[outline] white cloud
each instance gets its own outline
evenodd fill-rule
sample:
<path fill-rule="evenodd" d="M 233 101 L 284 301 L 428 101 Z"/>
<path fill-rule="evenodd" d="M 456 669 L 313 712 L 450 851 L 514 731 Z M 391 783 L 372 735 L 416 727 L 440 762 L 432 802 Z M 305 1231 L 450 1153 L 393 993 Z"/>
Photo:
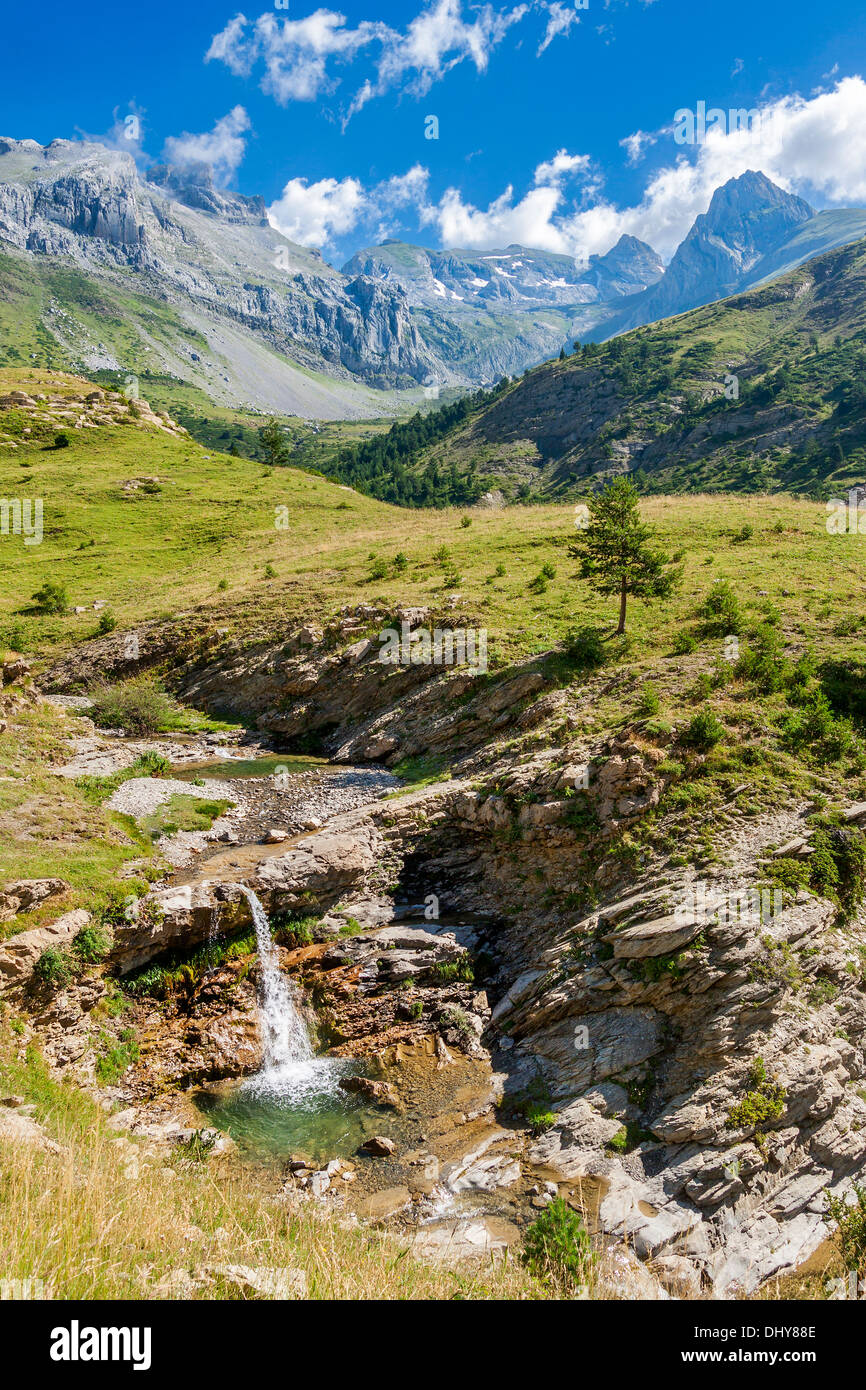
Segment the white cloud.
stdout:
<path fill-rule="evenodd" d="M 357 225 L 365 204 L 365 195 L 362 185 L 356 178 L 346 178 L 340 181 L 330 177 L 311 183 L 302 178 L 294 178 L 287 183 L 280 198 L 269 207 L 268 213 L 270 224 L 288 238 L 303 245 L 321 247 L 329 243 L 332 236 L 345 234 Z"/>
<path fill-rule="evenodd" d="M 359 227 L 373 228 L 375 240 L 380 240 L 390 234 L 396 215 L 406 207 L 418 207 L 426 201 L 429 171 L 420 165 L 415 165 L 404 174 L 390 178 L 366 190 L 358 179 L 348 177 L 341 180 L 327 178 L 311 183 L 302 178 L 292 179 L 286 184 L 281 196 L 268 210 L 270 224 L 291 240 L 307 246 L 323 247 Z"/>
<path fill-rule="evenodd" d="M 422 221 L 437 225 L 444 246 L 488 250 L 515 243 L 557 252 L 569 250 L 567 238 L 553 220 L 562 196 L 560 190 L 553 186 L 534 188 L 515 204 L 513 189 L 510 185 L 485 211 L 464 202 L 460 191 L 455 188 L 448 189 L 438 205 L 422 210 Z"/>
<path fill-rule="evenodd" d="M 223 61 L 235 75 L 248 77 L 259 62 L 265 67 L 261 87 L 283 105 L 291 101 L 310 101 L 335 90 L 341 80 L 333 68 L 340 62 L 348 64 L 375 44 L 374 72 L 362 80 L 348 106 L 347 119 L 373 99 L 395 88 L 420 97 L 456 66 L 469 60 L 480 74 L 487 69 L 493 50 L 502 42 L 509 30 L 531 12 L 545 13 L 548 27 L 538 51 L 542 53 L 557 35 L 566 34 L 578 20 L 577 11 L 555 0 L 528 0 L 503 7 L 490 3 L 465 5 L 465 0 L 430 0 L 401 31 L 379 21 L 363 21 L 352 29 L 343 14 L 324 7 L 299 20 L 283 18 L 269 12 L 252 21 L 240 12 L 212 39 L 205 61 Z"/>
<path fill-rule="evenodd" d="M 568 35 L 572 26 L 580 22 L 578 13 L 572 4 L 571 8 L 554 0 L 553 2 L 544 4 L 543 8 L 548 11 L 548 18 L 546 31 L 536 53 L 539 57 L 559 35 Z"/>
<path fill-rule="evenodd" d="M 643 155 L 644 147 L 654 145 L 658 137 L 654 134 L 639 130 L 619 141 L 619 145 L 627 151 L 627 163 L 632 166 L 640 162 Z"/>
<path fill-rule="evenodd" d="M 491 52 L 502 40 L 510 27 L 521 20 L 528 11 L 528 5 L 520 4 L 510 10 L 496 10 L 489 4 L 482 6 L 471 24 L 462 18 L 462 0 L 435 0 L 411 21 L 404 35 L 391 34 L 384 44 L 378 61 L 376 81 L 367 80 L 356 94 L 349 111 L 349 117 L 359 110 L 370 100 L 398 87 L 421 96 L 460 63 L 469 59 L 480 73 L 486 70 Z"/>
<path fill-rule="evenodd" d="M 511 185 L 484 210 L 465 202 L 459 189 L 450 188 L 437 204 L 424 208 L 423 220 L 438 227 L 443 244 L 489 249 L 512 241 L 571 254 L 583 262 L 590 254 L 607 252 L 624 232 L 639 237 L 669 258 L 699 214 L 706 211 L 715 188 L 751 169 L 760 171 L 781 187 L 820 204 L 858 204 L 866 202 L 866 83 L 858 75 L 838 82 L 834 90 L 810 98 L 786 97 L 762 106 L 755 128 L 712 132 L 703 144 L 692 147 L 674 146 L 671 129 L 648 136 L 641 131 L 622 142 L 630 153 L 650 140 L 670 139 L 673 161 L 654 173 L 637 205 L 620 209 L 601 196 L 592 206 L 565 208 L 561 182 L 536 187 L 516 202 Z"/>
<path fill-rule="evenodd" d="M 212 39 L 205 61 L 222 60 L 237 75 L 247 76 L 260 59 L 266 66 L 261 86 L 283 106 L 291 100 L 311 101 L 336 85 L 328 73 L 328 60 L 350 60 L 363 48 L 376 40 L 387 42 L 392 33 L 386 24 L 363 22 L 355 29 L 347 28 L 346 16 L 334 11 L 319 8 L 307 17 L 297 20 L 279 18 L 272 13 L 265 13 L 253 24 L 241 13 Z"/>
<path fill-rule="evenodd" d="M 560 149 L 552 160 L 542 163 L 536 168 L 534 179 L 536 186 L 552 184 L 557 185 L 568 175 L 587 172 L 590 164 L 590 159 L 588 155 L 571 155 L 564 149 Z"/>
<path fill-rule="evenodd" d="M 182 167 L 205 165 L 212 167 L 215 182 L 219 183 L 229 179 L 243 159 L 246 142 L 243 135 L 250 129 L 250 120 L 243 107 L 237 106 L 217 122 L 210 133 L 196 134 L 184 133 L 177 137 L 170 137 L 166 140 L 163 151 L 163 158 L 166 162 Z"/>

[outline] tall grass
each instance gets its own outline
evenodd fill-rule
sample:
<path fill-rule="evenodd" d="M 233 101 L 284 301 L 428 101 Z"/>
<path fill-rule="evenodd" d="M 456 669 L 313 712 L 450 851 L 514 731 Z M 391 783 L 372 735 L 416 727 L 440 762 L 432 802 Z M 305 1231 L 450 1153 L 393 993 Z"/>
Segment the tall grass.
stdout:
<path fill-rule="evenodd" d="M 0 1085 L 34 1103 L 36 1117 L 63 1149 L 57 1154 L 0 1139 L 0 1266 L 6 1279 L 42 1279 L 49 1295 L 62 1300 L 142 1299 L 160 1297 L 155 1286 L 179 1270 L 194 1274 L 209 1265 L 237 1264 L 298 1270 L 306 1274 L 308 1297 L 322 1300 L 530 1299 L 550 1296 L 516 1259 L 451 1270 L 414 1260 L 405 1240 L 325 1215 L 313 1202 L 296 1211 L 268 1190 L 268 1185 L 230 1160 L 199 1161 L 140 1145 L 135 1177 L 127 1155 L 97 1104 L 77 1088 L 57 1082 L 34 1051 L 17 1057 L 7 1018 L 0 1039 Z M 218 1281 L 191 1294 L 191 1298 L 210 1299 L 240 1296 Z"/>

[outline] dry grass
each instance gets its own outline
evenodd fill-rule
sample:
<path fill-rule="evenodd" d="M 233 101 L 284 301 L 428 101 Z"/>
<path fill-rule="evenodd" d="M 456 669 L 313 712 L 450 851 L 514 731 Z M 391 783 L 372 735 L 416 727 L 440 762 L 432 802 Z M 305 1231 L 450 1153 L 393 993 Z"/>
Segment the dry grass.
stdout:
<path fill-rule="evenodd" d="M 64 1150 L 59 1155 L 0 1140 L 0 1266 L 6 1279 L 41 1279 L 55 1298 L 91 1300 L 160 1298 L 154 1287 L 178 1270 L 194 1273 L 206 1265 L 230 1264 L 298 1270 L 306 1275 L 309 1298 L 326 1300 L 533 1299 L 551 1297 L 515 1260 L 452 1271 L 413 1260 L 405 1240 L 365 1228 L 345 1225 L 310 1203 L 297 1212 L 237 1166 L 161 1155 L 140 1161 L 138 1177 L 124 1177 L 125 1156 L 98 1105 L 78 1089 L 56 1082 L 32 1050 L 22 1057 L 7 1013 L 0 1026 L 0 1088 L 36 1104 L 36 1117 Z M 205 1299 L 233 1297 L 231 1291 L 218 1282 L 192 1296 Z"/>

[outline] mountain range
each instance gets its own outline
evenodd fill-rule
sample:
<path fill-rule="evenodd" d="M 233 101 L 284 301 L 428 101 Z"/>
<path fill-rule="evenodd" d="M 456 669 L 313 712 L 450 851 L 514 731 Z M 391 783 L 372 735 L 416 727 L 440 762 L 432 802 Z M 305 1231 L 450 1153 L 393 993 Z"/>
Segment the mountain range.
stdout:
<path fill-rule="evenodd" d="M 0 141 L 0 361 L 159 377 L 215 406 L 324 420 L 382 417 L 408 411 L 444 390 L 454 394 L 523 372 L 577 339 L 595 342 L 743 291 L 832 248 L 866 235 L 866 209 L 820 212 L 752 170 L 718 188 L 667 266 L 650 245 L 626 235 L 607 253 L 579 266 L 573 257 L 517 245 L 487 251 L 431 250 L 392 239 L 357 252 L 340 270 L 271 227 L 263 199 L 217 189 L 209 169 L 152 165 L 142 176 L 131 156 L 92 142 L 56 140 L 48 144 L 5 138 Z"/>
<path fill-rule="evenodd" d="M 584 343 L 565 359 L 545 362 L 490 392 L 480 392 L 426 418 L 393 425 L 388 433 L 334 452 L 321 443 L 315 466 L 340 481 L 388 501 L 410 506 L 470 505 L 486 495 L 489 502 L 580 497 L 616 474 L 630 474 L 645 492 L 784 491 L 844 499 L 852 488 L 866 491 L 866 244 L 866 238 L 812 258 L 794 270 L 728 298 L 597 343 Z"/>

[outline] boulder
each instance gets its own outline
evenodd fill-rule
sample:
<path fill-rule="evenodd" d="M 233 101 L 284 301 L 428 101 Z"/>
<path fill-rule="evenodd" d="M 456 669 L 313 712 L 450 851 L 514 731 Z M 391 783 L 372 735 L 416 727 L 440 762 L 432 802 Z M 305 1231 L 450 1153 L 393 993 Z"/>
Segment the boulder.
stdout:
<path fill-rule="evenodd" d="M 388 1157 L 394 1154 L 396 1150 L 396 1143 L 385 1136 L 372 1136 L 361 1145 L 360 1152 L 375 1157 Z"/>
<path fill-rule="evenodd" d="M 697 937 L 705 924 L 696 917 L 684 917 L 673 915 L 625 928 L 605 936 L 605 940 L 613 943 L 615 959 L 635 959 L 662 956 L 679 950 Z"/>
<path fill-rule="evenodd" d="M 380 1105 L 394 1107 L 398 1106 L 398 1099 L 393 1087 L 390 1083 L 359 1076 L 350 1076 L 340 1080 L 339 1085 L 341 1089 L 347 1092 L 361 1095 L 364 1099 L 372 1101 Z"/>
<path fill-rule="evenodd" d="M 6 884 L 0 892 L 0 921 L 9 921 L 20 912 L 31 910 L 47 899 L 70 890 L 70 885 L 64 880 L 57 878 L 39 879 L 14 881 Z"/>
<path fill-rule="evenodd" d="M 90 914 L 82 909 L 75 909 L 59 918 L 52 924 L 21 933 L 6 940 L 0 947 L 0 990 L 22 984 L 29 979 L 37 962 L 44 951 L 50 948 L 67 949 L 77 933 L 91 921 Z"/>

